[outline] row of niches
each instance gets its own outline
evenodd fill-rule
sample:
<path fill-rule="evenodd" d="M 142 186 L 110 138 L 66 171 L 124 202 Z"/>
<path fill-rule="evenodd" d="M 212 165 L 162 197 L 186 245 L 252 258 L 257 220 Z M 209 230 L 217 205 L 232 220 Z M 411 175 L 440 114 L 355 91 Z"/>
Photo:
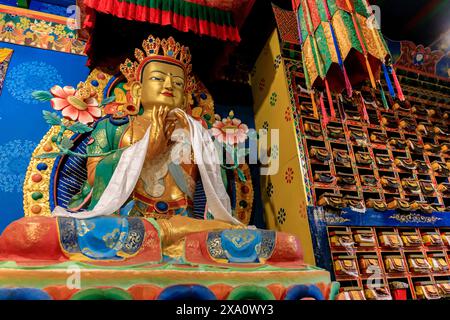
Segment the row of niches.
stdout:
<path fill-rule="evenodd" d="M 418 212 L 428 214 L 435 212 L 450 212 L 450 197 L 442 198 L 442 203 L 439 202 L 439 198 L 435 197 L 427 197 L 423 198 L 418 196 L 413 196 L 403 197 L 399 194 L 371 190 L 362 192 L 362 196 L 357 191 L 345 190 L 346 189 L 331 190 L 313 187 L 314 193 L 318 199 L 315 205 L 324 207 L 331 212 L 339 212 L 345 208 L 349 208 L 355 211 L 363 213 L 368 209 L 372 209 L 381 213 L 390 210 L 396 210 L 402 213 Z"/>
<path fill-rule="evenodd" d="M 450 299 L 450 279 L 446 277 L 433 281 L 426 277 L 422 278 L 417 278 L 412 280 L 412 285 L 410 286 L 406 278 L 388 279 L 386 283 L 383 279 L 376 287 L 373 286 L 372 281 L 368 280 L 361 287 L 351 281 L 346 282 L 345 286 L 341 287 L 340 291 L 335 300 L 431 300 Z"/>
<path fill-rule="evenodd" d="M 391 109 L 387 110 L 374 103 L 363 105 L 361 100 L 350 103 L 343 103 L 339 100 L 333 100 L 334 108 L 334 116 L 329 117 L 332 122 L 340 123 L 344 122 L 364 126 L 381 129 L 388 131 L 399 131 L 408 134 L 413 134 L 417 133 L 421 136 L 427 138 L 432 138 L 438 136 L 442 136 L 447 139 L 450 134 L 448 126 L 450 122 L 450 105 L 448 108 L 428 107 L 416 105 L 409 111 L 398 111 L 401 109 Z M 300 102 L 299 100 L 298 105 L 301 116 L 319 120 L 319 113 L 323 112 L 321 106 L 316 106 L 316 113 L 311 102 L 306 101 Z M 323 109 L 330 115 L 331 108 L 327 105 Z M 397 102 L 394 106 L 401 106 Z"/>
<path fill-rule="evenodd" d="M 335 120 L 331 120 L 325 125 L 323 121 L 310 117 L 301 117 L 300 125 L 301 131 L 305 138 L 312 144 L 316 141 L 315 145 L 319 146 L 323 146 L 328 142 L 337 146 L 339 144 L 350 146 L 357 146 L 368 149 L 375 149 L 377 154 L 388 154 L 382 150 L 391 150 L 400 159 L 408 157 L 407 153 L 411 154 L 409 157 L 413 160 L 424 160 L 424 156 L 430 156 L 430 162 L 444 162 L 450 159 L 450 144 L 449 125 L 425 124 L 411 125 L 416 130 L 406 131 L 395 129 L 382 129 L 371 126 L 363 126 L 353 123 L 342 123 Z"/>
<path fill-rule="evenodd" d="M 413 125 L 414 131 L 406 131 L 384 130 L 372 127 L 363 127 L 356 125 L 348 124 L 344 127 L 341 122 L 333 121 L 329 122 L 326 126 L 317 119 L 309 117 L 302 117 L 302 131 L 307 139 L 319 141 L 328 141 L 336 143 L 347 143 L 353 145 L 376 148 L 388 148 L 395 151 L 404 152 L 407 150 L 411 153 L 420 155 L 422 154 L 439 157 L 450 158 L 450 135 L 446 133 L 450 127 L 442 128 L 444 126 L 418 124 L 420 125 Z M 425 136 L 424 132 L 428 133 Z"/>
<path fill-rule="evenodd" d="M 312 198 L 314 205 L 323 205 L 337 212 L 346 207 L 362 212 L 369 207 L 382 212 L 396 208 L 400 213 L 413 211 L 425 213 L 436 211 L 450 211 L 450 105 L 443 104 L 448 100 L 443 100 L 438 103 L 430 96 L 429 101 L 421 101 L 414 97 L 404 102 L 387 97 L 387 109 L 378 89 L 362 88 L 362 95 L 355 91 L 352 99 L 342 95 L 334 96 L 332 107 L 328 102 L 326 94 L 319 100 L 317 93 L 315 103 L 311 101 L 311 95 L 304 90 L 296 91 L 298 122 L 298 131 L 301 135 L 306 164 L 308 168 L 308 177 Z"/>
<path fill-rule="evenodd" d="M 334 206 L 346 206 L 350 203 L 358 203 L 356 209 L 372 208 L 379 209 L 399 209 L 405 211 L 416 211 L 429 212 L 445 210 L 450 204 L 449 184 L 450 168 L 450 142 L 447 135 L 438 132 L 432 141 L 415 134 L 385 130 L 332 120 L 325 127 L 320 120 L 308 116 L 300 117 L 299 126 L 303 136 L 304 149 L 306 153 L 315 204 L 331 202 L 323 194 L 343 195 L 344 199 Z"/>
<path fill-rule="evenodd" d="M 399 167 L 406 165 L 403 161 L 392 167 L 371 166 L 366 167 L 353 163 L 349 155 L 343 151 L 339 151 L 334 154 L 334 161 L 327 163 L 319 163 L 311 159 L 310 166 L 314 185 L 327 188 L 332 188 L 337 187 L 345 189 L 352 189 L 355 187 L 366 189 L 377 188 L 381 188 L 386 192 L 400 190 L 406 194 L 415 195 L 420 194 L 424 196 L 434 196 L 437 192 L 444 197 L 448 197 L 448 189 L 449 173 L 447 173 L 447 165 L 437 162 L 430 166 L 436 170 L 429 171 L 409 170 L 398 170 Z M 422 166 L 427 167 L 426 162 L 415 162 Z M 318 153 L 317 149 L 313 149 L 313 154 Z M 369 154 L 366 158 L 370 159 Z M 342 164 L 343 160 L 347 162 Z"/>
<path fill-rule="evenodd" d="M 428 213 L 434 210 L 441 210 L 443 206 L 450 206 L 450 187 L 449 183 L 450 169 L 450 161 L 438 157 L 426 156 L 386 149 L 377 149 L 341 143 L 316 141 L 307 138 L 303 140 L 307 151 L 307 159 L 316 205 L 329 204 L 330 200 L 326 194 L 333 194 L 358 197 L 364 202 L 357 209 L 363 209 L 364 203 L 366 207 L 379 209 L 385 207 L 384 209 L 420 210 Z M 341 202 L 333 207 L 345 205 L 345 201 Z M 386 203 L 383 207 L 376 200 Z M 410 205 L 404 205 L 409 201 Z"/>
<path fill-rule="evenodd" d="M 450 250 L 450 229 L 443 228 L 443 229 L 426 228 L 422 229 L 406 228 L 379 228 L 375 229 L 362 227 L 352 227 L 349 231 L 347 227 L 328 227 L 330 243 L 330 247 L 335 250 L 342 249 L 348 252 L 354 253 L 359 250 L 365 251 L 365 249 L 377 247 L 394 250 L 399 248 L 415 250 L 419 249 L 434 250 L 437 248 L 442 249 L 442 248 Z"/>
<path fill-rule="evenodd" d="M 327 166 L 350 167 L 355 167 L 363 169 L 376 169 L 380 171 L 385 171 L 411 173 L 416 172 L 419 174 L 428 175 L 432 174 L 438 177 L 450 177 L 450 158 L 435 155 L 417 154 L 401 150 L 377 148 L 372 148 L 347 144 L 340 142 L 326 142 L 314 140 L 306 138 L 305 141 L 311 163 Z"/>
<path fill-rule="evenodd" d="M 358 300 L 363 299 L 388 300 L 395 299 L 430 299 L 447 298 L 450 293 L 450 229 L 421 228 L 345 227 L 328 227 L 328 236 L 331 254 L 333 271 L 337 280 L 341 283 L 342 292 L 351 292 L 344 294 L 341 298 Z M 379 286 L 374 290 L 373 285 Z"/>

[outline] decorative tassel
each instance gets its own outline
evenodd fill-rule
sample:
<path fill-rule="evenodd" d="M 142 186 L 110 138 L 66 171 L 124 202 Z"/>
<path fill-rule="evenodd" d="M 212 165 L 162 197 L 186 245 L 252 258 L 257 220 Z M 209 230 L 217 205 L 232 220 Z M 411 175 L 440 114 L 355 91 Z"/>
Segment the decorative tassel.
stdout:
<path fill-rule="evenodd" d="M 315 96 L 313 90 L 311 90 L 310 93 L 313 109 L 313 112 L 314 118 L 319 118 L 318 113 L 317 107 L 315 99 Z"/>
<path fill-rule="evenodd" d="M 376 88 L 376 84 L 374 75 L 367 55 L 365 55 L 365 57 L 366 65 L 370 80 L 373 88 Z"/>
<path fill-rule="evenodd" d="M 336 117 L 335 109 L 334 109 L 332 96 L 331 93 L 328 82 L 328 81 L 325 77 L 325 85 L 326 89 L 327 97 L 329 103 L 330 111 L 330 115 L 332 119 L 335 119 Z"/>
<path fill-rule="evenodd" d="M 302 33 L 301 24 L 299 19 L 298 10 L 293 12 L 295 12 L 295 13 L 297 24 L 298 29 L 297 27 L 297 29 L 299 36 L 300 45 L 302 46 L 303 44 L 303 40 Z"/>
<path fill-rule="evenodd" d="M 360 95 L 360 99 L 362 104 L 363 112 L 363 117 L 365 121 L 369 123 L 369 117 L 364 99 L 362 95 L 362 93 L 358 94 Z"/>
<path fill-rule="evenodd" d="M 346 85 L 346 89 L 348 97 L 352 97 L 353 93 L 353 91 L 352 86 L 347 73 L 345 66 L 342 67 L 342 68 L 344 76 L 345 83 Z"/>
<path fill-rule="evenodd" d="M 342 94 L 339 94 L 338 97 L 339 99 L 337 101 L 338 105 L 338 109 L 339 109 L 342 119 L 342 121 L 346 121 L 347 120 L 347 116 L 345 112 L 344 113 L 343 103 L 343 99 Z"/>
<path fill-rule="evenodd" d="M 387 111 L 388 109 L 389 111 L 389 106 L 383 89 L 381 82 L 379 82 L 380 92 L 383 104 L 383 105 Z"/>
<path fill-rule="evenodd" d="M 322 115 L 323 125 L 324 129 L 326 127 L 329 121 L 327 113 L 325 108 L 323 96 L 323 93 L 320 93 L 320 103 Z"/>
<path fill-rule="evenodd" d="M 382 65 L 385 78 L 387 84 L 391 97 L 395 99 L 396 95 L 392 85 L 391 79 L 390 79 L 388 70 L 385 64 L 383 63 Z"/>
<path fill-rule="evenodd" d="M 403 93 L 398 79 L 394 68 L 395 67 L 391 66 L 391 71 L 394 81 L 398 95 L 398 96 L 401 101 L 405 101 L 405 98 Z"/>

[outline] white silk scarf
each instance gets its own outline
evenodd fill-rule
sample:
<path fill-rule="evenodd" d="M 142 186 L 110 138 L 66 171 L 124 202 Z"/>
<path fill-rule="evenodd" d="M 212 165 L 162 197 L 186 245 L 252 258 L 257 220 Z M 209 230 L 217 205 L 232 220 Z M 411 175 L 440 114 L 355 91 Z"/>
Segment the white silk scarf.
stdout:
<path fill-rule="evenodd" d="M 150 137 L 150 128 L 148 128 L 144 136 L 141 140 L 124 150 L 117 166 L 107 186 L 95 207 L 90 211 L 71 212 L 61 207 L 56 207 L 53 211 L 51 215 L 61 217 L 70 217 L 80 219 L 84 219 L 102 216 L 107 216 L 112 214 L 120 209 L 130 197 L 138 181 L 144 162 Z M 190 138 L 195 160 L 199 170 L 207 200 L 207 205 L 208 209 L 215 219 L 235 224 L 241 224 L 241 222 L 232 216 L 230 199 L 227 193 L 221 177 L 221 173 L 220 160 L 211 137 L 206 129 L 197 121 L 183 111 L 182 111 L 189 125 L 190 133 Z"/>

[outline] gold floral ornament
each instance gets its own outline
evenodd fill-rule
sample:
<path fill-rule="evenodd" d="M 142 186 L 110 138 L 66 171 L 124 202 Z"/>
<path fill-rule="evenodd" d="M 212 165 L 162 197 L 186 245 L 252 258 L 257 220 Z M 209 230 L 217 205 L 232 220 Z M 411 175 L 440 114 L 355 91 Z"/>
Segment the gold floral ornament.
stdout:
<path fill-rule="evenodd" d="M 133 99 L 131 96 L 129 83 L 123 84 L 123 87 L 116 87 L 113 93 L 114 101 L 107 104 L 104 108 L 104 113 L 114 118 L 121 118 L 132 115 L 135 115 L 139 113 L 139 108 L 133 103 Z"/>
<path fill-rule="evenodd" d="M 51 100 L 51 105 L 54 110 L 61 111 L 63 116 L 68 119 L 86 124 L 92 123 L 97 119 L 101 117 L 102 113 L 97 100 L 96 99 L 97 93 L 88 86 L 81 82 L 76 89 L 70 86 L 61 87 L 59 86 L 55 86 L 49 90 L 53 96 Z"/>
<path fill-rule="evenodd" d="M 1 28 L 0 33 L 0 37 L 1 41 L 13 43 L 20 43 L 24 40 L 23 31 L 23 30 L 18 23 L 17 26 L 14 22 L 10 21 L 9 21 L 5 23 L 0 21 L 0 26 Z"/>
<path fill-rule="evenodd" d="M 211 95 L 208 90 L 201 81 L 196 78 L 195 83 L 196 83 L 195 92 L 192 93 L 192 103 L 188 104 L 187 113 L 202 124 L 204 128 L 208 129 L 212 128 L 215 121 L 214 105 L 214 101 Z"/>

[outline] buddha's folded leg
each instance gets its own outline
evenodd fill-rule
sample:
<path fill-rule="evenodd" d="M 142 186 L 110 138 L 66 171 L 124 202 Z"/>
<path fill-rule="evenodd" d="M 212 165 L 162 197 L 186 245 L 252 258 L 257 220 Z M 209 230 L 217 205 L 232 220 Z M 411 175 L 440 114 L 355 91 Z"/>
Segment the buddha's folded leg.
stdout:
<path fill-rule="evenodd" d="M 266 263 L 283 267 L 297 267 L 303 263 L 303 252 L 299 240 L 292 234 L 280 232 L 256 229 L 249 229 L 244 225 L 233 225 L 222 221 L 212 220 L 200 220 L 178 216 L 165 220 L 156 221 L 160 227 L 160 236 L 164 255 L 173 258 L 183 257 L 185 261 L 192 263 L 207 264 L 223 263 L 227 258 L 229 263 Z"/>
<path fill-rule="evenodd" d="M 46 261 L 63 261 L 67 260 L 60 246 L 58 230 L 57 219 L 50 217 L 30 217 L 28 218 L 23 218 L 12 223 L 5 229 L 0 237 L 0 260 L 7 261 L 37 260 Z"/>
<path fill-rule="evenodd" d="M 231 229 L 244 229 L 247 227 L 243 225 L 234 225 L 223 221 L 215 220 L 201 220 L 187 217 L 183 216 L 174 216 L 167 220 L 159 220 L 158 223 L 161 229 L 161 239 L 163 246 L 167 246 L 175 243 L 179 241 L 185 237 L 190 234 L 201 232 L 211 231 L 215 231 Z"/>

